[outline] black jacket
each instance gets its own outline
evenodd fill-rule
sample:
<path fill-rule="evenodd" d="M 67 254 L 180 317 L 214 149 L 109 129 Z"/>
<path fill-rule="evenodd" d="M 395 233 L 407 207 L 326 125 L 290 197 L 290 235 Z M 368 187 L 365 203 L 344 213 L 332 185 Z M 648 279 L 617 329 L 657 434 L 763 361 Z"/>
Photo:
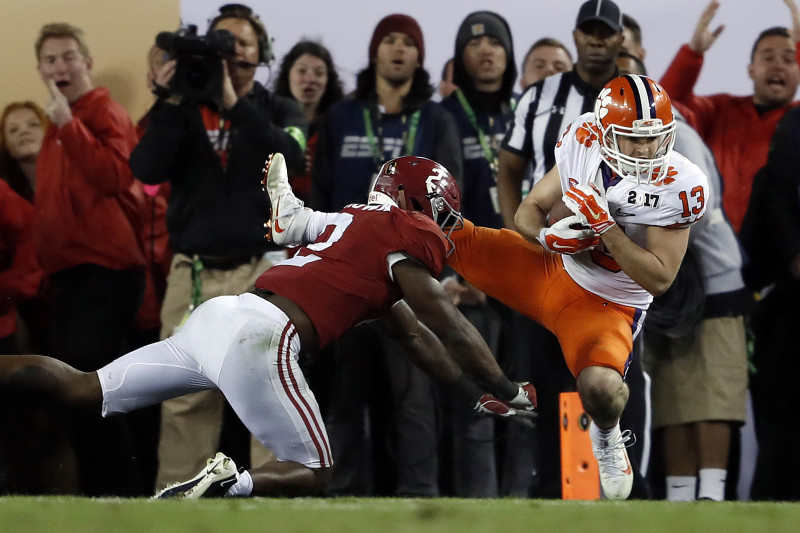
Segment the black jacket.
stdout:
<path fill-rule="evenodd" d="M 198 106 L 175 106 L 159 100 L 148 113 L 149 124 L 139 144 L 131 154 L 130 163 L 134 175 L 144 183 L 155 184 L 168 181 L 172 189 L 166 218 L 172 249 L 177 253 L 222 256 L 258 255 L 267 250 L 263 226 L 269 215 L 269 203 L 260 186 L 261 171 L 269 153 L 282 152 L 290 168 L 302 168 L 304 164 L 304 147 L 286 130 L 290 128 L 305 135 L 307 126 L 305 117 L 296 101 L 271 94 L 256 82 L 253 90 L 222 115 L 232 123 L 227 136 L 227 164 L 225 169 L 210 140 Z"/>

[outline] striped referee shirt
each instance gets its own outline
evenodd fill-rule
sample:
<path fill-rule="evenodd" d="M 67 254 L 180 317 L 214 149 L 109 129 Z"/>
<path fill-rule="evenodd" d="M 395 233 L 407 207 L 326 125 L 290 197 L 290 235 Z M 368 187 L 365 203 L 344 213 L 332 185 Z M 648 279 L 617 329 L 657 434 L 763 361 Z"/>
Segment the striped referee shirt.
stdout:
<path fill-rule="evenodd" d="M 565 127 L 585 112 L 593 111 L 596 98 L 602 87 L 595 88 L 583 81 L 574 70 L 547 77 L 537 82 L 527 89 L 520 98 L 515 112 L 514 121 L 503 140 L 502 148 L 530 161 L 534 183 L 538 182 L 555 164 L 554 149 Z"/>

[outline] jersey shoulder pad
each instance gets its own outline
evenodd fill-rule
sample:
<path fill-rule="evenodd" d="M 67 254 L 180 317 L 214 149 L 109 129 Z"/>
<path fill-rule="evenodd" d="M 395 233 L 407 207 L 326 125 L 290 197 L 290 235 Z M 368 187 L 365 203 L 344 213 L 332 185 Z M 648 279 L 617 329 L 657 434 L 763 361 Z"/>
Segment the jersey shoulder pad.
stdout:
<path fill-rule="evenodd" d="M 422 213 L 402 210 L 393 207 L 392 211 L 395 216 L 395 229 L 400 234 L 399 251 L 403 251 L 424 263 L 434 276 L 438 276 L 444 265 L 449 244 L 442 231 L 433 220 Z"/>

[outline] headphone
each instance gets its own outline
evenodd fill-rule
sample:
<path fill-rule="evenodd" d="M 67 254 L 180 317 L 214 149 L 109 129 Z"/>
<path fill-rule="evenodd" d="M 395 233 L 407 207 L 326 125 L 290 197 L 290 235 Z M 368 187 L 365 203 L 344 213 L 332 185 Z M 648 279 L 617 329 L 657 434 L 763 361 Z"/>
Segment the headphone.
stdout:
<path fill-rule="evenodd" d="M 259 56 L 258 60 L 260 64 L 270 64 L 275 58 L 273 50 L 273 43 L 274 39 L 267 34 L 265 27 L 258 16 L 254 14 L 251 8 L 242 4 L 227 4 L 219 7 L 219 12 L 209 23 L 209 30 L 222 20 L 233 18 L 248 20 L 257 35 L 257 39 Z"/>

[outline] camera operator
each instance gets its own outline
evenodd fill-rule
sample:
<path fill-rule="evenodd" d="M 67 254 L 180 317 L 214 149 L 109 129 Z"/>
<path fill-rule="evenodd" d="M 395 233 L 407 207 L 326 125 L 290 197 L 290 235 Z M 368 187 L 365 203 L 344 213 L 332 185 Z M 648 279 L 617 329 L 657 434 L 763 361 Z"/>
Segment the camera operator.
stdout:
<path fill-rule="evenodd" d="M 304 162 L 306 119 L 301 109 L 293 100 L 273 95 L 254 79 L 257 65 L 268 63 L 272 58 L 270 39 L 258 17 L 246 5 L 224 5 L 210 24 L 209 31 L 228 30 L 234 37 L 234 52 L 222 61 L 221 97 L 217 102 L 199 101 L 184 94 L 173 94 L 169 87 L 175 84 L 176 67 L 180 70 L 182 58 L 169 60 L 156 74 L 159 98 L 148 113 L 149 124 L 139 144 L 131 155 L 130 162 L 134 175 L 145 183 L 154 184 L 169 181 L 172 188 L 167 213 L 167 226 L 174 253 L 161 314 L 161 337 L 166 338 L 174 332 L 188 313 L 205 300 L 221 295 L 237 294 L 246 290 L 271 263 L 268 257 L 283 253 L 269 247 L 263 237 L 263 224 L 269 212 L 269 204 L 260 187 L 261 169 L 270 152 L 283 152 L 289 166 L 302 169 Z M 163 403 L 157 489 L 194 475 L 218 449 L 225 399 L 215 390 L 174 399 Z M 261 449 L 261 458 L 253 457 L 252 462 L 257 465 L 266 457 Z"/>

